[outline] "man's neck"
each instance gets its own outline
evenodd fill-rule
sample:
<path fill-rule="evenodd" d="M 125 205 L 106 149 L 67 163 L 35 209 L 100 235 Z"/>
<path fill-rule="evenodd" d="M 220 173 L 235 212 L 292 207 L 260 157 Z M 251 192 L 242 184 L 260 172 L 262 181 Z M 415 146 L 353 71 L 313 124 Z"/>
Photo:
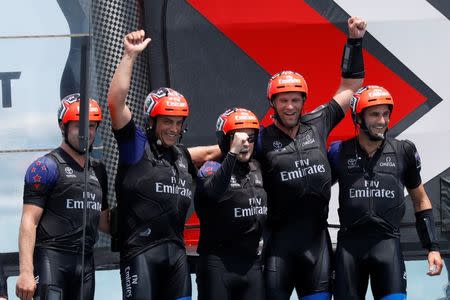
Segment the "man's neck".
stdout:
<path fill-rule="evenodd" d="M 286 127 L 281 124 L 280 123 L 279 121 L 275 119 L 274 122 L 275 126 L 287 135 L 293 139 L 295 139 L 296 136 L 298 132 L 300 125 L 300 123 L 293 127 L 289 128 Z"/>
<path fill-rule="evenodd" d="M 84 168 L 86 160 L 84 153 L 83 155 L 82 155 L 73 150 L 72 148 L 63 141 L 60 146 L 64 151 L 68 154 L 83 168 Z"/>
<path fill-rule="evenodd" d="M 361 132 L 358 136 L 357 138 L 360 146 L 366 152 L 369 157 L 372 157 L 380 147 L 381 146 L 383 142 L 382 140 L 378 141 L 374 141 L 369 138 L 365 133 Z"/>

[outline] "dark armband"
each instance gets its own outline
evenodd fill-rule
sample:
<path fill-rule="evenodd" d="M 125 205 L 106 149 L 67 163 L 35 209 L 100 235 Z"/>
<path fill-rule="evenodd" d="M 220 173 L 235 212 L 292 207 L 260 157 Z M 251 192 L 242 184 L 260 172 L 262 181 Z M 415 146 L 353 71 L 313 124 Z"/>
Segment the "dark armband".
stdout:
<path fill-rule="evenodd" d="M 341 72 L 343 78 L 364 78 L 365 74 L 364 63 L 362 49 L 362 38 L 348 38 L 346 45 L 345 43 L 341 64 L 341 68 L 342 74 Z"/>
<path fill-rule="evenodd" d="M 425 209 L 427 210 L 420 211 L 415 213 L 416 219 L 416 229 L 423 248 L 427 249 L 430 251 L 439 251 L 439 244 L 436 236 L 436 232 L 434 219 L 432 209 Z"/>

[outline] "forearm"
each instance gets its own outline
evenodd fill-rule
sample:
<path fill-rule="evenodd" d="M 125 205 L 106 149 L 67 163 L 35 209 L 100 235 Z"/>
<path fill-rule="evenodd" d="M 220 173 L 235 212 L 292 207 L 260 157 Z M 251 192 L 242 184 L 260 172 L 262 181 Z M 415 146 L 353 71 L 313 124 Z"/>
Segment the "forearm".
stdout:
<path fill-rule="evenodd" d="M 364 63 L 362 51 L 362 38 L 355 39 L 353 38 L 349 38 L 345 46 L 341 64 L 341 79 L 339 87 L 334 97 L 341 107 L 344 113 L 350 108 L 350 102 L 354 93 L 362 86 L 365 74 L 364 67 Z"/>
<path fill-rule="evenodd" d="M 430 200 L 422 184 L 417 187 L 418 188 L 411 189 L 407 189 L 413 203 L 414 208 L 415 212 L 419 212 L 424 210 L 431 209 L 432 205 Z"/>
<path fill-rule="evenodd" d="M 20 273 L 24 273 L 33 274 L 34 269 L 33 264 L 33 255 L 35 246 L 36 234 L 36 226 L 27 220 L 23 220 L 21 224 L 19 235 L 19 269 Z"/>
<path fill-rule="evenodd" d="M 200 167 L 204 163 L 207 161 L 211 161 L 212 160 L 216 161 L 220 158 L 221 154 L 221 153 L 220 149 L 218 145 L 212 145 L 210 146 L 201 146 L 188 148 L 189 153 L 193 162 L 196 167 Z"/>
<path fill-rule="evenodd" d="M 110 229 L 109 214 L 110 210 L 108 209 L 101 211 L 99 222 L 99 230 L 103 232 L 108 234 L 110 233 Z"/>
<path fill-rule="evenodd" d="M 416 223 L 416 229 L 419 237 L 421 241 L 423 247 L 431 251 L 439 250 L 439 245 L 436 234 L 435 223 L 431 202 L 428 197 L 422 184 L 416 188 L 412 189 L 408 189 L 410 196 L 414 206 L 415 211 Z"/>
<path fill-rule="evenodd" d="M 115 72 L 110 85 L 108 93 L 108 104 L 110 111 L 112 123 L 114 129 L 120 129 L 121 124 L 127 121 L 122 121 L 122 116 L 124 113 L 128 114 L 129 110 L 127 106 L 125 101 L 130 88 L 131 83 L 132 73 L 134 63 L 137 58 L 137 55 L 132 55 L 125 53 Z"/>
<path fill-rule="evenodd" d="M 432 205 L 431 202 L 426 194 L 423 195 L 423 196 L 417 199 L 417 198 L 415 199 L 412 197 L 414 199 L 413 202 L 415 212 L 418 212 L 430 209 L 432 209 Z"/>
<path fill-rule="evenodd" d="M 229 185 L 232 174 L 237 158 L 235 154 L 228 153 L 222 163 L 219 169 L 212 175 L 205 180 L 203 188 L 205 192 L 210 198 L 217 199 L 226 191 Z"/>

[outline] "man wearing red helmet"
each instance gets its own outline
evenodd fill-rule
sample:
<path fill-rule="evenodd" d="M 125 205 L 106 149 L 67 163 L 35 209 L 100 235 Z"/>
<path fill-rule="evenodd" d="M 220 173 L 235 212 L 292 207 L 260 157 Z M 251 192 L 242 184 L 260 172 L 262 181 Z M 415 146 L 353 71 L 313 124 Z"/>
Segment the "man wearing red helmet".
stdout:
<path fill-rule="evenodd" d="M 72 94 L 62 99 L 58 113 L 58 121 L 63 139 L 60 147 L 33 162 L 29 167 L 25 176 L 23 213 L 21 222 L 19 240 L 19 253 L 20 273 L 16 286 L 16 295 L 21 299 L 45 299 L 51 294 L 66 299 L 79 299 L 82 256 L 84 216 L 84 169 L 86 157 L 79 144 L 79 122 L 80 94 Z M 107 176 L 104 165 L 93 159 L 90 159 L 87 200 L 87 217 L 84 243 L 85 247 L 85 265 L 83 282 L 84 286 L 83 299 L 94 299 L 95 270 L 93 259 L 93 248 L 98 236 L 98 229 L 108 232 Z M 89 99 L 89 140 L 92 147 L 97 127 L 102 119 L 101 108 L 95 100 Z"/>
<path fill-rule="evenodd" d="M 239 299 L 243 300 L 260 299 L 265 299 L 262 268 L 258 251 L 267 213 L 266 194 L 264 190 L 260 165 L 252 156 L 259 127 L 258 119 L 251 111 L 240 108 L 232 108 L 220 115 L 217 121 L 216 130 L 218 141 L 222 154 L 221 163 L 210 161 L 206 162 L 199 171 L 199 185 L 197 195 L 195 199 L 195 208 L 200 220 L 200 237 L 197 251 L 200 255 L 197 271 L 198 300 L 214 299 L 218 300 Z"/>
<path fill-rule="evenodd" d="M 145 131 L 137 127 L 133 121 L 131 112 L 125 101 L 130 85 L 133 65 L 137 57 L 147 46 L 151 39 L 145 39 L 144 30 L 128 33 L 124 39 L 124 55 L 115 72 L 108 94 L 108 100 L 113 130 L 119 147 L 119 165 L 116 188 L 118 202 L 120 238 L 121 270 L 123 297 L 129 299 L 191 299 L 191 283 L 183 237 L 185 219 L 195 191 L 195 180 L 197 170 L 192 160 L 207 158 L 209 150 L 217 147 L 206 148 L 191 152 L 178 142 L 182 134 L 184 121 L 189 114 L 189 108 L 185 97 L 171 88 L 160 88 L 151 92 L 145 100 L 144 111 L 147 118 Z"/>
<path fill-rule="evenodd" d="M 333 173 L 333 179 L 339 181 L 339 215 L 341 227 L 338 234 L 338 242 L 336 255 L 335 292 L 335 300 L 354 300 L 365 299 L 369 276 L 374 299 L 391 300 L 406 300 L 406 273 L 400 245 L 400 222 L 405 211 L 404 187 L 406 187 L 413 203 L 416 214 L 416 228 L 423 247 L 428 250 L 429 276 L 440 275 L 442 263 L 437 242 L 431 203 L 421 182 L 420 171 L 421 165 L 420 158 L 413 143 L 406 140 L 402 141 L 386 137 L 391 114 L 395 105 L 393 99 L 387 90 L 378 86 L 365 86 L 355 93 L 351 104 L 354 123 L 359 129 L 359 134 L 350 140 L 334 143 L 330 146 L 329 155 Z"/>
<path fill-rule="evenodd" d="M 276 74 L 269 80 L 267 95 L 274 112 L 274 124 L 261 130 L 257 151 L 264 171 L 269 210 L 268 219 L 269 232 L 264 251 L 266 291 L 268 299 L 289 299 L 294 287 L 301 299 L 315 300 L 331 299 L 331 244 L 327 228 L 328 205 L 331 191 L 331 170 L 327 159 L 326 142 L 329 133 L 343 118 L 349 106 L 351 97 L 356 90 L 361 87 L 364 75 L 364 66 L 362 52 L 362 38 L 365 32 L 366 22 L 358 17 L 353 17 L 348 20 L 349 38 L 345 47 L 342 62 L 342 77 L 340 85 L 332 100 L 311 113 L 302 116 L 303 106 L 308 94 L 307 84 L 301 75 L 292 71 L 284 71 Z"/>

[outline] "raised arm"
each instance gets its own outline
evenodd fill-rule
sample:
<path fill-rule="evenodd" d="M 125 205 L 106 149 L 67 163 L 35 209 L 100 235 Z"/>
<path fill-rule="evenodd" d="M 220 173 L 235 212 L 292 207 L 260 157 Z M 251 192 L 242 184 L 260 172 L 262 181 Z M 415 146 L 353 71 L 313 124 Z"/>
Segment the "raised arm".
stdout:
<path fill-rule="evenodd" d="M 229 151 L 220 165 L 216 163 L 211 164 L 211 168 L 214 168 L 213 175 L 206 177 L 208 178 L 204 181 L 203 188 L 206 193 L 209 197 L 213 199 L 218 200 L 221 196 L 228 188 L 229 184 L 237 158 L 239 154 L 245 146 L 245 144 L 248 139 L 247 133 L 241 132 L 236 132 L 231 143 Z M 199 173 L 204 175 L 204 167 L 201 168 Z M 207 170 L 209 166 L 205 166 Z"/>
<path fill-rule="evenodd" d="M 151 40 L 150 38 L 145 38 L 145 34 L 144 30 L 139 30 L 127 34 L 124 38 L 124 53 L 122 59 L 117 67 L 110 85 L 108 93 L 108 104 L 111 116 L 111 120 L 112 128 L 116 130 L 123 128 L 131 119 L 132 115 L 130 110 L 125 101 L 129 90 L 131 81 L 133 66 L 138 56 L 147 46 Z"/>
<path fill-rule="evenodd" d="M 428 257 L 429 271 L 426 273 L 431 276 L 439 275 L 441 273 L 443 265 L 438 246 L 431 202 L 428 197 L 422 184 L 420 184 L 417 188 L 411 189 L 407 189 L 413 203 L 416 214 L 416 228 L 423 247 L 429 250 Z"/>
<path fill-rule="evenodd" d="M 362 39 L 365 33 L 366 23 L 364 19 L 357 17 L 352 17 L 348 19 L 348 40 L 344 50 L 341 67 L 342 69 L 342 75 L 340 85 L 336 93 L 333 97 L 345 113 L 349 108 L 351 99 L 354 93 L 362 86 L 364 77 L 364 65 L 362 51 Z"/>
<path fill-rule="evenodd" d="M 35 205 L 28 204 L 24 204 L 21 223 L 19 233 L 19 271 L 20 273 L 16 285 L 16 296 L 23 300 L 27 299 L 31 300 L 36 288 L 36 284 L 34 276 L 33 258 L 36 236 L 36 229 L 43 212 L 42 208 Z"/>

